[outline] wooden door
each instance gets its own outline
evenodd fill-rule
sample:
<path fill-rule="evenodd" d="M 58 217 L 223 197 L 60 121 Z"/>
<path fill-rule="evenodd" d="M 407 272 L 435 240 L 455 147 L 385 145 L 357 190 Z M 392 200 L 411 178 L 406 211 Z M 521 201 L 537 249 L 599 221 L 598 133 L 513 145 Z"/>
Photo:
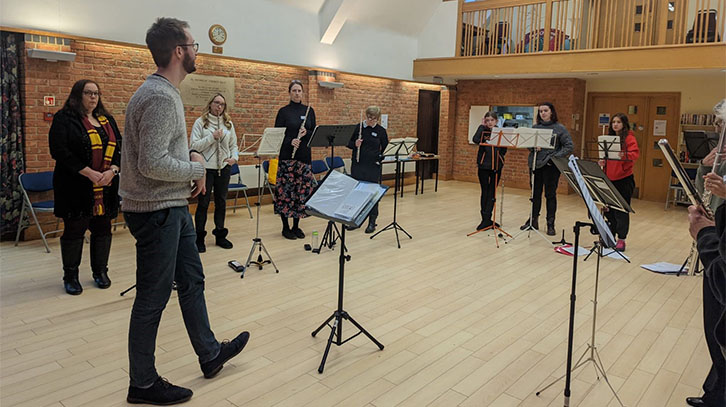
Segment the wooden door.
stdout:
<path fill-rule="evenodd" d="M 627 115 L 640 149 L 642 150 L 646 141 L 645 128 L 646 117 L 648 110 L 648 97 L 633 95 L 590 94 L 590 102 L 588 106 L 585 152 L 585 159 L 597 160 L 597 136 L 608 133 L 609 127 L 600 125 L 599 118 L 602 113 L 610 117 L 617 113 L 623 113 Z M 636 188 L 633 197 L 640 198 L 643 184 L 644 166 L 644 161 L 642 155 L 634 164 L 634 176 Z"/>
<path fill-rule="evenodd" d="M 672 146 L 677 146 L 680 111 L 680 93 L 589 93 L 588 100 L 585 141 L 585 158 L 596 159 L 597 147 L 595 143 L 602 130 L 598 120 L 601 114 L 612 115 L 619 112 L 627 114 L 640 150 L 640 156 L 634 165 L 634 175 L 636 187 L 633 197 L 650 201 L 665 202 L 671 170 L 656 143 L 660 138 L 667 138 Z M 665 135 L 656 134 L 656 120 L 660 121 L 659 132 L 665 124 Z"/>
<path fill-rule="evenodd" d="M 417 126 L 417 133 L 418 141 L 416 146 L 417 150 L 429 153 L 438 153 L 439 114 L 440 112 L 440 91 L 422 90 L 419 90 Z M 431 178 L 434 171 L 433 165 L 423 165 L 423 178 Z"/>
<path fill-rule="evenodd" d="M 677 152 L 680 111 L 680 94 L 665 94 L 663 95 L 649 97 L 649 103 L 648 120 L 646 124 L 647 133 L 647 140 L 645 144 L 645 148 L 641 147 L 641 158 L 644 164 L 644 177 L 647 181 L 644 185 L 642 197 L 647 200 L 665 202 L 671 170 L 662 153 L 656 144 L 661 138 L 667 138 L 670 144 Z M 658 127 L 662 130 L 665 125 L 665 134 L 658 134 Z M 660 121 L 660 126 L 655 125 Z"/>

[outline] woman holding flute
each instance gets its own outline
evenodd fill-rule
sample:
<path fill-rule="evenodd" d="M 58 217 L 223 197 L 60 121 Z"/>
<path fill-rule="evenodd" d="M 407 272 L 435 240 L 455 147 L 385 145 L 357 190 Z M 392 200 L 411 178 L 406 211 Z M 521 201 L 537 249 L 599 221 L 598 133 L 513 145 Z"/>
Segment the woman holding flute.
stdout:
<path fill-rule="evenodd" d="M 274 210 L 281 218 L 283 227 L 282 234 L 287 239 L 301 239 L 306 236 L 299 226 L 299 219 L 307 216 L 305 212 L 305 202 L 312 191 L 313 185 L 313 176 L 311 168 L 311 150 L 307 145 L 316 126 L 316 121 L 314 109 L 302 103 L 303 91 L 303 83 L 298 80 L 292 80 L 288 87 L 291 103 L 279 109 L 275 122 L 275 127 L 286 127 L 285 136 L 280 151 L 278 164 Z M 293 218 L 293 223 L 291 228 L 288 218 Z"/>

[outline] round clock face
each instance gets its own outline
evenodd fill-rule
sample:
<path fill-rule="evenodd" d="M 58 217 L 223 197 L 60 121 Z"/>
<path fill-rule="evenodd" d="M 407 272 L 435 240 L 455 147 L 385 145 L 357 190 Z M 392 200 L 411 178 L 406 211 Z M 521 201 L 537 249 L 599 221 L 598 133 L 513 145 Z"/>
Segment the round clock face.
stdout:
<path fill-rule="evenodd" d="M 209 31 L 209 36 L 211 41 L 216 45 L 221 45 L 226 41 L 227 37 L 227 33 L 224 27 L 220 25 L 213 25 Z"/>

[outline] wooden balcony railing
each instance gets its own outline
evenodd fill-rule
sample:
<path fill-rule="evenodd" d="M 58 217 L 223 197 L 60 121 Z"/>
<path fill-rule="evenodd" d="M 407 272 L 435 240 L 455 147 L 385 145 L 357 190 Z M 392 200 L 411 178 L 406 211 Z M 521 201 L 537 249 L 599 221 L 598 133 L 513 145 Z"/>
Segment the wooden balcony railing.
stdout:
<path fill-rule="evenodd" d="M 489 0 L 469 1 L 459 0 L 459 13 L 456 55 L 461 57 L 476 56 L 549 52 L 564 52 L 576 50 L 625 48 L 683 44 L 723 43 L 726 30 L 726 0 Z"/>

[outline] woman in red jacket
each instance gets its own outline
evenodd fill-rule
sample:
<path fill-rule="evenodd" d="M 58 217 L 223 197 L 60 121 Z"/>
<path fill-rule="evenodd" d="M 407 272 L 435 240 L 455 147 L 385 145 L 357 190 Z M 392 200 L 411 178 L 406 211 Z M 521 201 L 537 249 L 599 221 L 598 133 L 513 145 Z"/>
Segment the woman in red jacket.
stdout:
<path fill-rule="evenodd" d="M 605 173 L 626 201 L 630 204 L 635 187 L 633 172 L 634 163 L 639 156 L 639 150 L 637 141 L 630 127 L 628 117 L 622 113 L 618 113 L 612 116 L 609 129 L 609 135 L 616 135 L 620 137 L 620 160 L 601 160 L 601 164 L 604 165 Z M 625 251 L 625 242 L 626 236 L 629 230 L 629 214 L 615 210 L 610 210 L 604 213 L 610 224 L 613 234 L 617 236 L 616 250 Z"/>

